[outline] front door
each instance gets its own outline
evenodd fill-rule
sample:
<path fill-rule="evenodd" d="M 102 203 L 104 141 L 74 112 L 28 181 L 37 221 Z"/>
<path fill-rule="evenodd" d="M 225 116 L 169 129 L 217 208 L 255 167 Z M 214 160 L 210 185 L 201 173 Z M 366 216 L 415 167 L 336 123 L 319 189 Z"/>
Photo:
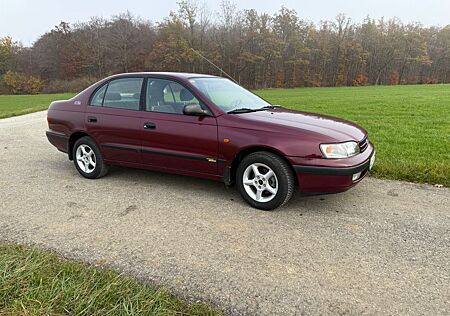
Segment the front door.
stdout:
<path fill-rule="evenodd" d="M 104 157 L 108 161 L 131 163 L 141 163 L 140 147 L 141 145 L 140 133 L 141 113 L 140 108 L 142 87 L 144 78 L 119 78 L 111 81 L 97 90 L 86 110 L 85 119 L 87 131 L 95 140 L 99 146 Z"/>
<path fill-rule="evenodd" d="M 174 81 L 149 78 L 147 82 L 146 107 L 142 115 L 141 126 L 142 152 L 142 160 L 143 164 L 166 169 L 205 174 L 217 174 L 218 170 L 217 163 L 218 150 L 217 135 L 217 125 L 215 117 L 203 116 L 189 116 L 183 114 L 183 109 L 186 104 L 200 103 L 186 88 Z"/>

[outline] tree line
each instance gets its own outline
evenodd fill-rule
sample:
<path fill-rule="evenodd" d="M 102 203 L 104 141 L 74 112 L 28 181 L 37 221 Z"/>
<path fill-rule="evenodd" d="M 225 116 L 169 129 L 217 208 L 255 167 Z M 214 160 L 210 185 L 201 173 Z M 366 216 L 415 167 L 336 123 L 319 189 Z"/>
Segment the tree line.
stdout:
<path fill-rule="evenodd" d="M 62 22 L 53 29 L 43 35 L 30 47 L 23 46 L 9 37 L 0 38 L 0 91 L 12 93 L 39 92 L 43 89 L 49 92 L 79 89 L 100 78 L 114 73 L 140 71 L 170 71 L 193 72 L 231 76 L 240 83 L 250 88 L 266 88 L 312 86 L 340 86 L 433 83 L 450 83 L 450 24 L 444 27 L 424 26 L 418 23 L 404 23 L 396 18 L 375 20 L 368 17 L 358 24 L 340 13 L 334 21 L 323 21 L 317 24 L 301 19 L 297 11 L 283 7 L 273 15 L 258 12 L 254 9 L 237 10 L 236 5 L 227 1 L 222 2 L 219 12 L 211 12 L 206 5 L 194 0 L 185 0 L 178 3 L 178 10 L 157 24 L 135 16 L 128 12 L 108 19 L 94 17 L 86 22 L 74 24 Z"/>

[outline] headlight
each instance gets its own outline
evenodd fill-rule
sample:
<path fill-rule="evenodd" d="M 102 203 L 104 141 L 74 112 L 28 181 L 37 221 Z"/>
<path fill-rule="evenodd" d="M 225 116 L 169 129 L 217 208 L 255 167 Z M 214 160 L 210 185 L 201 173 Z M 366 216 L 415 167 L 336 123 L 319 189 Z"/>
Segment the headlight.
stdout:
<path fill-rule="evenodd" d="M 320 147 L 322 153 L 325 158 L 345 158 L 353 156 L 359 153 L 360 149 L 357 142 L 351 141 L 349 142 L 344 143 L 328 144 L 321 144 Z"/>

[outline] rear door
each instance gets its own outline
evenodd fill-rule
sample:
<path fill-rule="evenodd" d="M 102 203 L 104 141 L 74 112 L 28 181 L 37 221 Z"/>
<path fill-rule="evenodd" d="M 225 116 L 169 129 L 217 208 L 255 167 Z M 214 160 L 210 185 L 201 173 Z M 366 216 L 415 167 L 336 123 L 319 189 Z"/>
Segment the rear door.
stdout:
<path fill-rule="evenodd" d="M 94 94 L 86 111 L 85 118 L 87 131 L 95 140 L 100 147 L 105 160 L 118 162 L 133 163 L 141 163 L 140 151 L 141 113 L 140 109 L 142 101 L 141 95 L 144 81 L 144 77 L 126 77 L 114 79 L 98 89 Z"/>
<path fill-rule="evenodd" d="M 162 79 L 148 78 L 146 86 L 145 108 L 141 119 L 142 159 L 143 164 L 167 169 L 183 171 L 191 173 L 210 174 L 217 174 L 218 170 L 217 165 L 218 148 L 217 137 L 217 126 L 216 119 L 211 116 L 188 116 L 183 114 L 183 107 L 187 104 L 201 103 L 188 89 L 176 82 Z"/>

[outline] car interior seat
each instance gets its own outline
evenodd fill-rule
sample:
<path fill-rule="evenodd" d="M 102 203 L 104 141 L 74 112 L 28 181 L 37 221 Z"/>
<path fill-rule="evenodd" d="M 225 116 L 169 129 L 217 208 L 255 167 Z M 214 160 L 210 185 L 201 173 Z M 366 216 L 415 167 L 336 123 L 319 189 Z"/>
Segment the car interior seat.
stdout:
<path fill-rule="evenodd" d="M 149 100 L 147 100 L 147 110 L 155 112 L 176 113 L 176 112 L 172 106 L 164 102 L 164 89 L 167 84 L 163 81 L 158 81 L 154 80 L 149 86 L 150 87 Z"/>
<path fill-rule="evenodd" d="M 188 103 L 194 99 L 194 97 L 191 92 L 184 88 L 180 91 L 180 100 L 187 104 Z"/>

